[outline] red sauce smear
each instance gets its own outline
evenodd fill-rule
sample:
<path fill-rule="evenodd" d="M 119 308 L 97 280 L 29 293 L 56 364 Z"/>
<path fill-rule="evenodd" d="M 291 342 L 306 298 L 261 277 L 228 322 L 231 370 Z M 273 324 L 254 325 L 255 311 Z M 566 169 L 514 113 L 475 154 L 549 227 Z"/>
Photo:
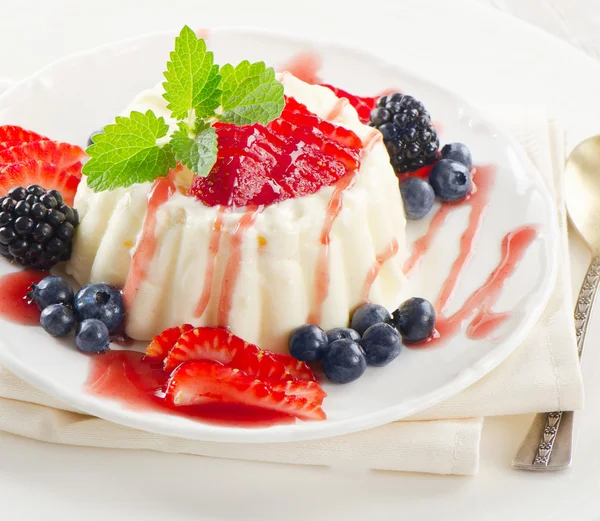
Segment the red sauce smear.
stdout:
<path fill-rule="evenodd" d="M 27 270 L 5 275 L 0 278 L 0 317 L 18 324 L 30 326 L 39 326 L 40 320 L 40 312 L 35 304 L 30 304 L 27 295 L 32 285 L 38 283 L 50 273 L 46 272 L 31 271 Z"/>
<path fill-rule="evenodd" d="M 474 174 L 475 187 L 467 199 L 458 203 L 442 205 L 431 220 L 426 234 L 414 242 L 412 254 L 404 264 L 404 273 L 409 275 L 429 249 L 434 239 L 451 212 L 461 207 L 470 206 L 471 210 L 467 227 L 460 239 L 460 250 L 441 289 L 434 305 L 437 316 L 435 336 L 415 346 L 432 346 L 455 334 L 461 327 L 462 323 L 474 315 L 466 330 L 467 337 L 474 339 L 485 337 L 509 318 L 510 313 L 493 313 L 491 309 L 499 297 L 506 280 L 510 277 L 529 246 L 538 235 L 534 226 L 521 227 L 508 233 L 504 238 L 502 244 L 502 259 L 485 283 L 471 295 L 459 310 L 449 317 L 444 314 L 447 303 L 451 299 L 463 273 L 474 252 L 474 243 L 490 199 L 495 179 L 495 170 L 492 166 L 476 167 Z"/>
<path fill-rule="evenodd" d="M 383 265 L 397 254 L 399 250 L 399 245 L 397 239 L 393 238 L 380 254 L 376 255 L 376 259 L 366 276 L 361 293 L 361 299 L 363 302 L 367 302 L 370 291 L 373 284 L 380 272 Z"/>
<path fill-rule="evenodd" d="M 339 98 L 336 103 L 334 107 L 330 112 L 326 119 L 331 122 L 337 119 L 341 114 L 344 109 L 349 105 L 349 101 L 344 98 Z"/>
<path fill-rule="evenodd" d="M 202 27 L 203 28 L 198 28 L 195 32 L 196 36 L 201 39 L 207 40 L 210 34 L 210 30 L 211 29 Z"/>
<path fill-rule="evenodd" d="M 453 335 L 459 330 L 464 322 L 470 319 L 466 332 L 467 338 L 478 339 L 485 337 L 502 324 L 511 316 L 510 312 L 494 313 L 491 309 L 498 299 L 506 282 L 514 272 L 528 248 L 537 236 L 537 229 L 532 226 L 524 226 L 507 233 L 502 242 L 502 259 L 483 285 L 474 292 L 466 301 L 459 310 L 449 317 L 445 317 L 439 306 L 440 299 L 436 305 L 436 312 L 438 316 L 436 323 L 436 329 L 439 335 L 427 343 L 428 346 L 435 345 L 440 341 Z M 475 316 L 471 318 L 475 312 Z"/>
<path fill-rule="evenodd" d="M 430 222 L 428 231 L 414 243 L 412 254 L 405 262 L 403 270 L 407 276 L 418 264 L 431 245 L 435 237 L 445 222 L 449 214 L 458 208 L 468 206 L 472 207 L 468 226 L 460 240 L 461 247 L 459 256 L 453 265 L 450 276 L 446 281 L 441 295 L 445 295 L 442 302 L 442 308 L 449 296 L 448 291 L 454 287 L 465 264 L 469 260 L 472 253 L 472 245 L 480 225 L 491 194 L 495 179 L 495 169 L 490 166 L 484 166 L 476 168 L 474 174 L 474 188 L 468 198 L 457 203 L 446 203 L 442 204 Z"/>
<path fill-rule="evenodd" d="M 320 235 L 319 244 L 319 249 L 315 271 L 315 288 L 314 301 L 310 312 L 305 322 L 311 324 L 317 324 L 321 323 L 323 305 L 329 294 L 330 278 L 330 271 L 329 246 L 331 239 L 331 233 L 333 226 L 343 207 L 343 196 L 346 190 L 350 188 L 353 184 L 358 170 L 347 174 L 337 182 L 329 201 Z M 375 130 L 363 145 L 363 153 L 371 149 L 377 141 L 382 140 L 382 134 Z"/>
<path fill-rule="evenodd" d="M 278 67 L 278 70 L 287 71 L 294 75 L 297 78 L 309 84 L 318 84 L 322 82 L 322 80 L 318 74 L 322 61 L 320 55 L 313 51 L 305 51 L 297 54 L 282 66 Z"/>
<path fill-rule="evenodd" d="M 194 315 L 195 319 L 202 316 L 208 304 L 210 299 L 213 282 L 215 267 L 216 257 L 218 253 L 221 239 L 223 223 L 223 216 L 225 211 L 225 207 L 219 206 L 213 223 L 213 227 L 208 249 L 208 256 L 202 293 L 198 302 Z"/>
<path fill-rule="evenodd" d="M 295 419 L 289 415 L 261 408 L 237 404 L 215 403 L 178 407 L 171 404 L 156 393 L 165 388 L 168 380 L 168 374 L 162 370 L 162 364 L 145 360 L 143 353 L 127 350 L 116 350 L 91 357 L 91 368 L 86 385 L 86 391 L 95 396 L 123 402 L 128 409 L 139 411 L 153 411 L 200 420 L 204 422 L 228 426 L 245 427 L 265 427 L 278 424 L 294 423 Z"/>
<path fill-rule="evenodd" d="M 142 231 L 141 238 L 133 255 L 130 269 L 123 292 L 123 297 L 126 308 L 131 307 L 143 282 L 145 281 L 150 264 L 154 256 L 157 247 L 157 243 L 155 231 L 156 223 L 156 217 L 159 207 L 168 200 L 175 191 L 175 185 L 169 176 L 155 181 L 153 186 L 148 195 L 148 201 L 147 212 Z"/>
<path fill-rule="evenodd" d="M 261 211 L 262 207 L 249 208 L 239 221 L 231 239 L 230 254 L 225 270 L 221 294 L 218 308 L 217 321 L 218 326 L 226 327 L 229 323 L 229 317 L 232 306 L 232 301 L 242 264 L 242 247 L 244 239 L 245 231 L 254 224 L 257 214 Z"/>
<path fill-rule="evenodd" d="M 315 271 L 315 294 L 312 309 L 307 318 L 307 323 L 312 324 L 319 324 L 321 320 L 323 305 L 329 293 L 330 277 L 330 269 L 329 248 L 331 231 L 333 226 L 343 207 L 343 196 L 345 191 L 353 185 L 357 171 L 348 174 L 338 181 L 331 196 L 326 212 L 325 219 L 321 230 L 319 242 L 319 249 Z"/>

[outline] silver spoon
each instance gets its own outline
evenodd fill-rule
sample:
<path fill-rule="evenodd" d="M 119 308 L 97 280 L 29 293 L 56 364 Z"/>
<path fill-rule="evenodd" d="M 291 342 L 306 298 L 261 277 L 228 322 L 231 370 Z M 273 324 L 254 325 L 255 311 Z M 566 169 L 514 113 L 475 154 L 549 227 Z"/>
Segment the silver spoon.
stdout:
<path fill-rule="evenodd" d="M 592 258 L 579 293 L 574 314 L 578 354 L 581 359 L 589 320 L 600 280 L 600 136 L 595 136 L 579 144 L 570 155 L 566 164 L 566 200 L 567 210 L 572 222 L 591 250 Z M 542 471 L 560 470 L 569 466 L 572 458 L 573 438 L 573 411 L 554 412 L 537 414 L 512 464 L 514 468 L 527 470 Z"/>

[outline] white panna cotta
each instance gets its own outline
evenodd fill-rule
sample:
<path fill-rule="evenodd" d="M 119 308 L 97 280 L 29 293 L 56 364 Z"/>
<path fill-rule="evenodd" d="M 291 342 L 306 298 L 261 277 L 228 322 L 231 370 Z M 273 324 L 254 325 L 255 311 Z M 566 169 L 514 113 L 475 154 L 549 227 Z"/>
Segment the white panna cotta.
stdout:
<path fill-rule="evenodd" d="M 123 287 L 126 306 L 126 334 L 135 339 L 148 340 L 168 327 L 189 323 L 198 326 L 228 326 L 237 335 L 268 350 L 287 351 L 287 338 L 292 329 L 308 322 L 319 324 L 324 329 L 347 326 L 351 311 L 367 300 L 391 309 L 397 307 L 404 278 L 402 271 L 405 249 L 405 218 L 398 183 L 379 132 L 361 123 L 354 108 L 327 88 L 305 83 L 288 73 L 279 75 L 287 96 L 292 96 L 321 118 L 356 132 L 364 144 L 360 170 L 313 194 L 286 200 L 260 209 L 209 207 L 187 193 L 193 176 L 189 169 L 177 168 L 167 179 L 99 193 L 92 191 L 83 178 L 74 201 L 81 218 L 67 271 L 80 283 L 104 282 Z M 124 112 L 153 110 L 172 125 L 160 85 L 139 95 Z"/>

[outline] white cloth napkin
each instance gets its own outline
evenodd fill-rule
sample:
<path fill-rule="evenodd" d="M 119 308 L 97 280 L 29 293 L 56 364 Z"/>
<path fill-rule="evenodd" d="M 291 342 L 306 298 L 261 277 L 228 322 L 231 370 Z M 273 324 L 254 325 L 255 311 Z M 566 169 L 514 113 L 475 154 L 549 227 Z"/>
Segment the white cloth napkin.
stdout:
<path fill-rule="evenodd" d="M 555 195 L 561 230 L 561 257 L 556 288 L 542 317 L 523 344 L 500 366 L 473 386 L 449 400 L 421 413 L 410 421 L 395 422 L 372 430 L 328 439 L 306 442 L 271 444 L 240 444 L 200 442 L 169 437 L 138 431 L 79 413 L 23 382 L 6 370 L 0 367 L 0 430 L 48 442 L 77 445 L 129 449 L 144 449 L 218 457 L 286 463 L 467 475 L 476 474 L 479 457 L 479 444 L 484 416 L 547 411 L 559 409 L 573 410 L 582 407 L 583 393 L 581 375 L 577 360 L 571 306 L 568 249 L 565 212 L 562 197 L 562 177 L 564 158 L 564 132 L 556 125 L 540 119 L 517 122 L 510 127 L 543 175 Z"/>

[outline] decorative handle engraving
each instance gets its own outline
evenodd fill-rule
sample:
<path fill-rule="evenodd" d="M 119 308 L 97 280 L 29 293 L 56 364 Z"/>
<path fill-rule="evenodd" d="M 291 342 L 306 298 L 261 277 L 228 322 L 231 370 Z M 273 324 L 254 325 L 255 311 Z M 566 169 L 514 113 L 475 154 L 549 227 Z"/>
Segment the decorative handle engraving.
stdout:
<path fill-rule="evenodd" d="M 592 260 L 581 287 L 575 308 L 574 315 L 577 346 L 579 359 L 582 356 L 588 324 L 600 280 L 600 255 L 596 255 Z M 557 434 L 562 420 L 563 412 L 552 412 L 547 415 L 547 419 L 533 463 L 534 466 L 548 466 L 552 453 Z"/>

